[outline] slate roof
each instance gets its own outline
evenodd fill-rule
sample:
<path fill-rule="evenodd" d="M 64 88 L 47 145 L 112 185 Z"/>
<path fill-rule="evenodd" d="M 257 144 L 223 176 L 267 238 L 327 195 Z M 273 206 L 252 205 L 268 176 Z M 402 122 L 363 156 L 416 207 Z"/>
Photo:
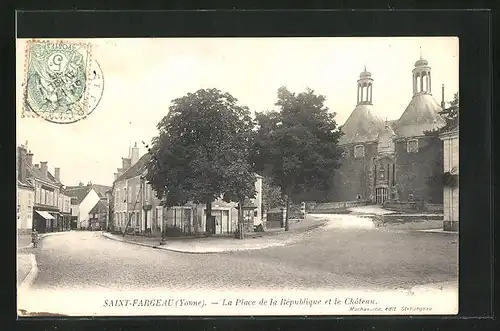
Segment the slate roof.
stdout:
<path fill-rule="evenodd" d="M 66 193 L 71 199 L 71 204 L 75 205 L 79 205 L 87 195 L 92 189 L 92 186 L 84 185 L 86 186 L 80 186 L 66 187 Z"/>
<path fill-rule="evenodd" d="M 34 187 L 29 183 L 28 182 L 24 183 L 19 180 L 17 180 L 17 186 L 20 187 L 26 188 L 29 189 L 34 190 Z"/>
<path fill-rule="evenodd" d="M 406 109 L 401 116 L 399 120 L 395 123 L 394 128 L 397 135 L 401 137 L 423 136 L 425 131 L 430 131 L 436 129 L 445 125 L 445 120 L 438 114 L 442 109 L 441 107 L 431 94 L 420 94 L 413 97 Z"/>
<path fill-rule="evenodd" d="M 440 134 L 440 136 L 444 136 L 451 135 L 454 133 L 459 132 L 459 124 L 456 125 L 448 130 L 445 131 Z"/>
<path fill-rule="evenodd" d="M 105 203 L 103 201 L 99 200 L 95 206 L 92 209 L 89 213 L 98 213 L 100 211 L 107 211 L 107 207 Z"/>
<path fill-rule="evenodd" d="M 342 127 L 342 130 L 344 134 L 339 141 L 340 144 L 345 144 L 377 140 L 378 134 L 385 129 L 385 122 L 376 112 L 372 104 L 358 104 Z"/>
<path fill-rule="evenodd" d="M 61 185 L 61 183 L 56 180 L 55 179 L 49 171 L 47 171 L 47 175 L 46 177 L 38 166 L 38 168 L 34 166 L 27 166 L 27 177 L 33 177 L 50 183 L 56 185 Z"/>
<path fill-rule="evenodd" d="M 104 197 L 106 196 L 106 192 L 111 190 L 112 188 L 109 186 L 102 185 L 96 184 L 91 184 L 91 185 L 94 189 L 98 195 L 100 197 Z"/>
<path fill-rule="evenodd" d="M 111 189 L 111 187 L 103 185 L 95 184 L 90 185 L 76 186 L 70 186 L 66 187 L 66 195 L 72 198 L 71 203 L 76 205 L 81 203 L 90 191 L 92 188 L 100 198 L 105 198 L 105 192 Z"/>
<path fill-rule="evenodd" d="M 146 153 L 133 165 L 122 174 L 115 180 L 115 183 L 139 176 L 140 175 L 146 170 L 146 166 L 147 164 L 151 159 L 151 155 L 148 153 Z"/>

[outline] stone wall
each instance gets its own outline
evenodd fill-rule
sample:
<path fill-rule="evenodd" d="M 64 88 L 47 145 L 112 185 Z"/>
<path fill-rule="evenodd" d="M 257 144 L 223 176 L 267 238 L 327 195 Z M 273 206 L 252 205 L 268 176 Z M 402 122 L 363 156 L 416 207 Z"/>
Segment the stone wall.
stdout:
<path fill-rule="evenodd" d="M 312 213 L 320 211 L 332 210 L 343 209 L 368 205 L 372 203 L 370 200 L 359 200 L 355 201 L 334 202 L 328 203 L 322 203 L 316 204 L 314 210 L 313 208 Z"/>
<path fill-rule="evenodd" d="M 377 143 L 365 143 L 364 146 L 365 152 L 363 158 L 354 158 L 354 149 L 357 144 L 351 144 L 342 146 L 346 149 L 346 153 L 341 162 L 340 168 L 336 170 L 334 177 L 334 187 L 329 195 L 329 201 L 353 201 L 357 199 L 358 194 L 360 194 L 362 199 L 367 199 L 371 200 L 373 197 L 373 158 L 376 157 L 377 151 Z"/>
<path fill-rule="evenodd" d="M 396 182 L 399 187 L 399 198 L 402 202 L 408 200 L 410 194 L 413 194 L 415 200 L 422 200 L 429 203 L 439 204 L 443 204 L 443 188 L 441 179 L 443 171 L 443 147 L 442 143 L 438 138 L 432 137 L 420 137 L 418 143 L 418 153 L 407 153 L 407 144 L 405 140 L 398 141 L 396 144 Z"/>

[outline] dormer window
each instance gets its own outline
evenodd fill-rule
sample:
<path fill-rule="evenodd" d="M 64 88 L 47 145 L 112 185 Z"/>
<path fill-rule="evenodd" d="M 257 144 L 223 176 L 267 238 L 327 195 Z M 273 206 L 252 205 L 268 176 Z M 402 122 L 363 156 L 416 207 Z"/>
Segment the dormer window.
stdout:
<path fill-rule="evenodd" d="M 364 146 L 362 145 L 356 145 L 354 149 L 354 157 L 357 158 L 363 158 L 364 156 Z"/>
<path fill-rule="evenodd" d="M 410 153 L 417 153 L 418 151 L 418 140 L 416 139 L 412 139 L 407 141 L 407 152 Z"/>

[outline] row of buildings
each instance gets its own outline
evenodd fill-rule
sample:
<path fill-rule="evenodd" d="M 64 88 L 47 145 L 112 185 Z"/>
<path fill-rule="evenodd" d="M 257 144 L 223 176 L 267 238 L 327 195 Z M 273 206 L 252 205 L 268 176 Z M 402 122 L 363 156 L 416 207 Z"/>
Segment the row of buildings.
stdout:
<path fill-rule="evenodd" d="M 122 231 L 150 234 L 158 234 L 166 229 L 168 233 L 177 232 L 186 235 L 195 235 L 199 233 L 224 234 L 233 234 L 237 228 L 238 212 L 236 203 L 227 203 L 220 199 L 213 202 L 211 212 L 212 217 L 209 223 L 206 222 L 206 214 L 205 205 L 190 203 L 180 206 L 165 208 L 163 201 L 159 200 L 151 186 L 145 178 L 146 174 L 146 167 L 152 156 L 147 153 L 140 157 L 139 149 L 136 143 L 129 151 L 129 156 L 122 159 L 122 165 L 114 175 L 115 179 L 113 184 L 112 197 L 112 227 L 114 231 L 124 232 Z M 249 199 L 245 204 L 244 209 L 245 227 L 246 231 L 253 231 L 254 226 L 262 223 L 262 176 L 256 175 L 255 189 L 257 193 L 254 199 Z"/>
<path fill-rule="evenodd" d="M 28 149 L 27 144 L 18 146 L 16 156 L 17 204 L 17 228 L 20 232 L 36 230 L 41 233 L 77 229 L 99 228 L 105 226 L 108 218 L 109 198 L 111 194 L 111 187 L 89 183 L 85 186 L 82 182 L 77 186 L 66 186 L 60 180 L 61 168 L 55 167 L 53 172 L 49 171 L 47 161 L 33 163 L 34 154 Z"/>
<path fill-rule="evenodd" d="M 443 181 L 444 174 L 451 173 L 452 176 L 458 176 L 458 126 L 440 135 L 429 133 L 438 132 L 446 123 L 439 113 L 445 108 L 444 95 L 444 84 L 442 88 L 442 100 L 440 105 L 432 96 L 431 68 L 427 60 L 421 58 L 415 62 L 412 72 L 412 85 L 413 97 L 399 119 L 390 121 L 384 120 L 380 113 L 373 104 L 373 92 L 374 80 L 371 73 L 365 69 L 361 73 L 357 82 L 357 101 L 356 106 L 342 127 L 343 135 L 339 142 L 343 149 L 341 165 L 334 177 L 335 183 L 334 188 L 330 193 L 329 200 L 337 202 L 362 200 L 382 205 L 390 204 L 394 205 L 423 204 L 434 210 L 444 209 L 446 229 L 456 228 L 458 223 L 458 185 L 447 186 Z"/>

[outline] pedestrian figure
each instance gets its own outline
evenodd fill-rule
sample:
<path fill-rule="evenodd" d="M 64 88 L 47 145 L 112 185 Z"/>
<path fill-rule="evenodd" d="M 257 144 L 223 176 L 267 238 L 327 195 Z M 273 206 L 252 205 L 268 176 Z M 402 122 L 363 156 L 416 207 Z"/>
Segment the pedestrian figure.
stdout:
<path fill-rule="evenodd" d="M 33 229 L 32 234 L 32 239 L 33 247 L 37 248 L 39 238 L 38 237 L 38 233 L 36 229 Z"/>

